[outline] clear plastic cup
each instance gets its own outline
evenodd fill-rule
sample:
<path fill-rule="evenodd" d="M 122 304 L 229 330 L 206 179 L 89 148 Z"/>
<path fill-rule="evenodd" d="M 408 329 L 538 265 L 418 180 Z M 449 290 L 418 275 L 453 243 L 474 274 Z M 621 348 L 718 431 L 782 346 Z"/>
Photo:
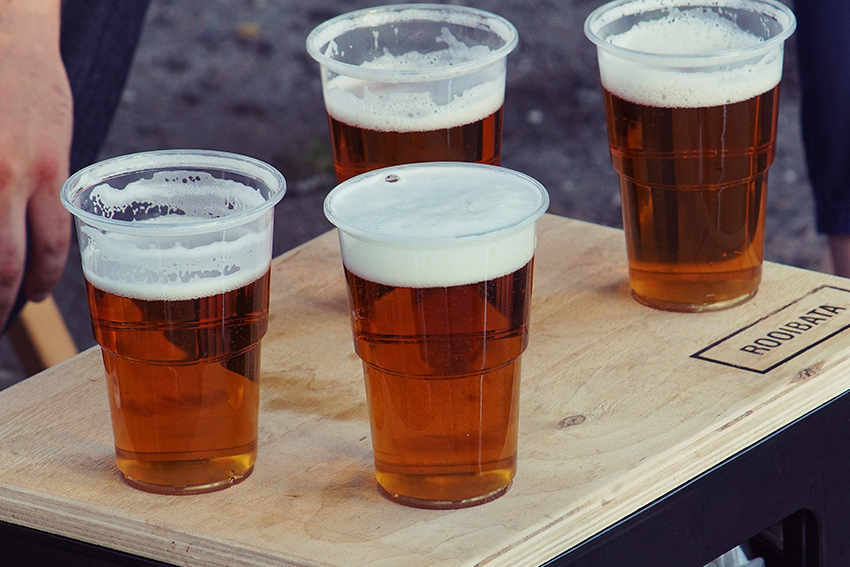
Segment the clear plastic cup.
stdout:
<path fill-rule="evenodd" d="M 64 205 L 75 217 L 94 335 L 102 349 L 118 467 L 128 484 L 146 491 L 170 494 L 189 494 L 217 490 L 239 482 L 251 473 L 256 459 L 261 340 L 267 328 L 274 205 L 285 195 L 285 180 L 277 170 L 257 160 L 228 153 L 193 150 L 174 150 L 127 155 L 97 163 L 72 175 L 60 193 Z"/>
<path fill-rule="evenodd" d="M 585 23 L 585 33 L 597 46 L 612 161 L 618 171 L 632 290 L 637 301 L 660 309 L 690 312 L 720 309 L 736 305 L 754 296 L 761 281 L 768 171 L 775 158 L 780 79 L 782 75 L 784 43 L 794 30 L 795 19 L 788 7 L 774 0 L 622 0 L 606 4 L 591 13 Z"/>
<path fill-rule="evenodd" d="M 516 472 L 521 356 L 528 343 L 536 221 L 546 210 L 550 199 L 544 187 L 528 176 L 496 166 L 444 162 L 397 166 L 360 175 L 337 186 L 325 200 L 325 215 L 337 226 L 349 297 L 355 349 L 362 360 L 370 417 L 376 477 L 380 492 L 395 502 L 422 508 L 458 508 L 485 503 L 507 492 Z"/>

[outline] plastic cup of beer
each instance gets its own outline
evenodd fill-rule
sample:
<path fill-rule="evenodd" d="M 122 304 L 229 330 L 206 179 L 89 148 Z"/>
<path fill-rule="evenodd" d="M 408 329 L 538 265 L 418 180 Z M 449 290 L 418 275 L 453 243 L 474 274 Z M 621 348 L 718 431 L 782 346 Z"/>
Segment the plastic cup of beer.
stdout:
<path fill-rule="evenodd" d="M 277 170 L 259 161 L 234 154 L 196 150 L 168 150 L 129 155 L 102 161 L 71 175 L 61 191 L 62 202 L 75 218 L 94 336 L 101 347 L 111 415 L 117 465 L 127 484 L 145 491 L 168 494 L 191 494 L 218 490 L 240 482 L 252 472 L 257 455 L 260 345 L 267 328 L 274 205 L 284 196 L 285 180 Z"/>
<path fill-rule="evenodd" d="M 488 165 L 438 162 L 390 167 L 357 176 L 335 187 L 326 198 L 324 208 L 327 217 L 338 229 L 356 351 L 362 361 L 371 426 L 375 472 L 380 493 L 398 503 L 421 508 L 444 509 L 473 506 L 493 500 L 507 491 L 516 473 L 521 355 L 527 347 L 537 218 L 548 208 L 548 193 L 536 180 L 511 170 Z"/>
<path fill-rule="evenodd" d="M 306 44 L 309 54 L 320 63 L 324 101 L 327 111 L 337 179 L 341 182 L 355 175 L 387 166 L 428 161 L 457 161 L 499 165 L 506 75 L 506 58 L 519 41 L 516 28 L 504 18 L 485 11 L 459 6 L 428 4 L 387 5 L 353 12 L 328 20 L 309 33 Z"/>
<path fill-rule="evenodd" d="M 647 305 L 664 310 L 691 312 L 721 309 L 739 304 L 756 295 L 762 273 L 768 170 L 775 158 L 780 79 L 782 75 L 784 43 L 796 27 L 794 15 L 786 6 L 775 0 L 626 0 L 607 3 L 590 14 L 585 23 L 585 34 L 596 44 L 606 115 L 611 159 L 619 177 L 631 285 L 635 299 Z"/>

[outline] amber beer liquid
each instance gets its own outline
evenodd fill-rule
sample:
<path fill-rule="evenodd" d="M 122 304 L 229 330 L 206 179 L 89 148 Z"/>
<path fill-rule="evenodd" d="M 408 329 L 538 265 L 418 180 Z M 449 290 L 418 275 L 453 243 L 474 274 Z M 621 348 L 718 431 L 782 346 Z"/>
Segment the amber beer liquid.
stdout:
<path fill-rule="evenodd" d="M 424 508 L 457 508 L 485 503 L 506 493 L 516 473 L 521 357 L 528 343 L 536 220 L 549 204 L 545 189 L 531 179 L 502 168 L 484 165 L 437 162 L 388 168 L 359 176 L 335 188 L 324 202 L 326 215 L 339 228 L 356 352 L 362 360 L 371 425 L 375 472 L 380 493 L 399 503 Z"/>
<path fill-rule="evenodd" d="M 269 292 L 269 276 L 268 272 L 262 278 L 243 287 L 214 296 L 179 300 L 129 298 L 106 292 L 87 282 L 88 298 L 95 338 L 102 348 L 111 412 L 117 464 L 129 483 L 150 491 L 178 494 L 191 486 L 195 493 L 218 486 L 224 478 L 234 484 L 251 474 L 257 455 L 257 420 L 259 397 L 260 342 L 267 328 Z"/>
<path fill-rule="evenodd" d="M 775 157 L 780 78 L 782 74 L 783 42 L 795 28 L 793 14 L 779 2 L 675 0 L 637 0 L 603 6 L 587 17 L 585 34 L 596 43 L 605 104 L 611 159 L 618 174 L 633 297 L 644 304 L 665 310 L 694 312 L 732 307 L 756 294 L 762 275 L 768 170 Z"/>
<path fill-rule="evenodd" d="M 117 157 L 89 166 L 71 176 L 61 190 L 62 204 L 74 214 L 94 336 L 101 348 L 110 410 L 117 467 L 128 485 L 148 492 L 177 495 L 205 493 L 238 484 L 251 475 L 258 453 L 258 419 L 261 340 L 267 331 L 274 206 L 285 194 L 285 180 L 277 170 L 257 160 L 236 154 L 202 150 L 164 150 Z"/>
<path fill-rule="evenodd" d="M 500 159 L 507 56 L 517 44 L 518 34 L 513 25 L 497 15 L 468 7 L 431 4 L 385 6 L 343 14 L 316 27 L 307 38 L 307 50 L 321 65 L 323 96 L 327 112 L 336 174 L 340 182 L 367 171 L 400 164 L 436 161 L 455 161 L 499 165 Z"/>
<path fill-rule="evenodd" d="M 481 119 L 445 128 L 421 131 L 381 130 L 349 124 L 328 115 L 336 175 L 340 182 L 365 172 L 384 167 L 403 164 L 433 161 L 456 161 L 500 165 L 503 106 L 494 112 Z"/>
<path fill-rule="evenodd" d="M 663 108 L 634 103 L 604 91 L 612 160 L 620 176 L 621 197 L 630 265 L 630 281 L 636 297 L 643 302 L 663 308 L 718 305 L 739 301 L 756 293 L 762 271 L 768 169 L 775 157 L 778 102 L 779 95 L 777 86 L 766 92 L 738 103 L 704 108 Z"/>
<path fill-rule="evenodd" d="M 497 497 L 515 476 L 521 356 L 528 342 L 532 266 L 530 262 L 515 272 L 490 281 L 444 287 L 414 288 L 383 285 L 346 272 L 352 313 L 363 314 L 354 320 L 355 349 L 363 361 L 367 395 L 371 411 L 376 479 L 383 492 L 413 500 L 463 501 L 473 495 Z"/>

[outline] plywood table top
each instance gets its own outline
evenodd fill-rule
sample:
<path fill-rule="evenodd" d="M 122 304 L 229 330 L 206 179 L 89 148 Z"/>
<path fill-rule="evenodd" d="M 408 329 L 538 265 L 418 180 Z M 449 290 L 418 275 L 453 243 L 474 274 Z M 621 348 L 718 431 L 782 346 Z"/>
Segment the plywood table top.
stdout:
<path fill-rule="evenodd" d="M 709 314 L 664 313 L 640 305 L 630 297 L 622 231 L 546 214 L 539 222 L 529 349 L 523 357 L 518 474 L 508 495 L 485 505 L 457 511 L 429 511 L 409 508 L 384 500 L 374 488 L 369 428 L 360 363 L 353 350 L 343 276 L 334 230 L 274 260 L 269 331 L 263 342 L 259 455 L 254 474 L 240 485 L 215 493 L 180 497 L 148 494 L 124 485 L 115 466 L 107 400 L 99 351 L 96 347 L 0 393 L 0 520 L 179 565 L 418 566 L 537 566 L 607 527 L 850 388 L 850 286 L 841 278 L 770 263 L 765 265 L 763 285 L 755 298 L 740 307 Z"/>

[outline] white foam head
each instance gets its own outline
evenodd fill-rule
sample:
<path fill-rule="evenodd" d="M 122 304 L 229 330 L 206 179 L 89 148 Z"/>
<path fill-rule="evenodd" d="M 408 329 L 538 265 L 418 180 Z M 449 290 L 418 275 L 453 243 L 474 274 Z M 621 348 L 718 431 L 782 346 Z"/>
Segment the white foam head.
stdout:
<path fill-rule="evenodd" d="M 270 267 L 274 204 L 283 196 L 285 185 L 274 186 L 275 181 L 284 183 L 281 175 L 263 163 L 253 183 L 269 189 L 264 192 L 240 181 L 214 176 L 202 169 L 169 168 L 140 176 L 132 173 L 133 182 L 118 174 L 87 186 L 84 182 L 92 171 L 85 170 L 71 177 L 63 190 L 63 202 L 76 216 L 84 276 L 94 286 L 117 295 L 149 300 L 180 300 L 210 296 L 239 288 L 262 277 Z M 236 156 L 241 166 L 262 163 Z M 110 160 L 91 167 L 109 170 Z M 128 157 L 115 159 L 115 167 L 123 166 Z M 251 174 L 241 167 L 237 175 L 249 178 Z M 192 156 L 184 156 L 185 165 L 192 163 Z M 149 166 L 156 166 L 157 158 L 151 158 Z"/>
<path fill-rule="evenodd" d="M 400 166 L 374 171 L 351 179 L 336 187 L 325 200 L 325 215 L 338 227 L 343 261 L 349 271 L 367 280 L 402 287 L 446 287 L 488 280 L 512 273 L 529 262 L 533 256 L 536 240 L 535 220 L 548 208 L 549 199 L 546 191 L 538 182 L 523 174 L 499 167 L 465 163 L 426 163 Z"/>
<path fill-rule="evenodd" d="M 506 76 L 504 62 L 486 71 L 490 78 L 474 84 L 464 84 L 460 79 L 444 85 L 433 84 L 422 84 L 420 89 L 412 90 L 409 85 L 380 84 L 379 88 L 372 84 L 341 75 L 327 81 L 325 88 L 325 103 L 328 114 L 340 122 L 370 130 L 404 132 L 429 131 L 456 127 L 482 120 L 499 110 L 504 105 L 505 82 Z M 446 89 L 453 89 L 454 95 L 446 96 Z"/>
<path fill-rule="evenodd" d="M 774 88 L 781 80 L 784 40 L 794 31 L 794 17 L 787 8 L 743 0 L 706 0 L 701 8 L 682 7 L 677 9 L 676 4 L 691 4 L 695 2 L 671 2 L 667 0 L 637 0 L 598 10 L 588 18 L 585 28 L 587 35 L 597 44 L 601 80 L 604 87 L 617 96 L 637 103 L 662 107 L 709 107 L 745 101 Z M 615 29 L 616 33 L 602 31 L 606 25 L 644 11 L 662 13 L 663 17 L 655 17 L 636 23 L 627 29 Z M 739 27 L 733 14 L 747 12 L 755 10 L 766 24 L 757 28 L 758 33 Z M 737 18 L 742 22 L 754 17 L 751 13 L 748 18 Z M 771 26 L 778 29 L 766 32 Z"/>

